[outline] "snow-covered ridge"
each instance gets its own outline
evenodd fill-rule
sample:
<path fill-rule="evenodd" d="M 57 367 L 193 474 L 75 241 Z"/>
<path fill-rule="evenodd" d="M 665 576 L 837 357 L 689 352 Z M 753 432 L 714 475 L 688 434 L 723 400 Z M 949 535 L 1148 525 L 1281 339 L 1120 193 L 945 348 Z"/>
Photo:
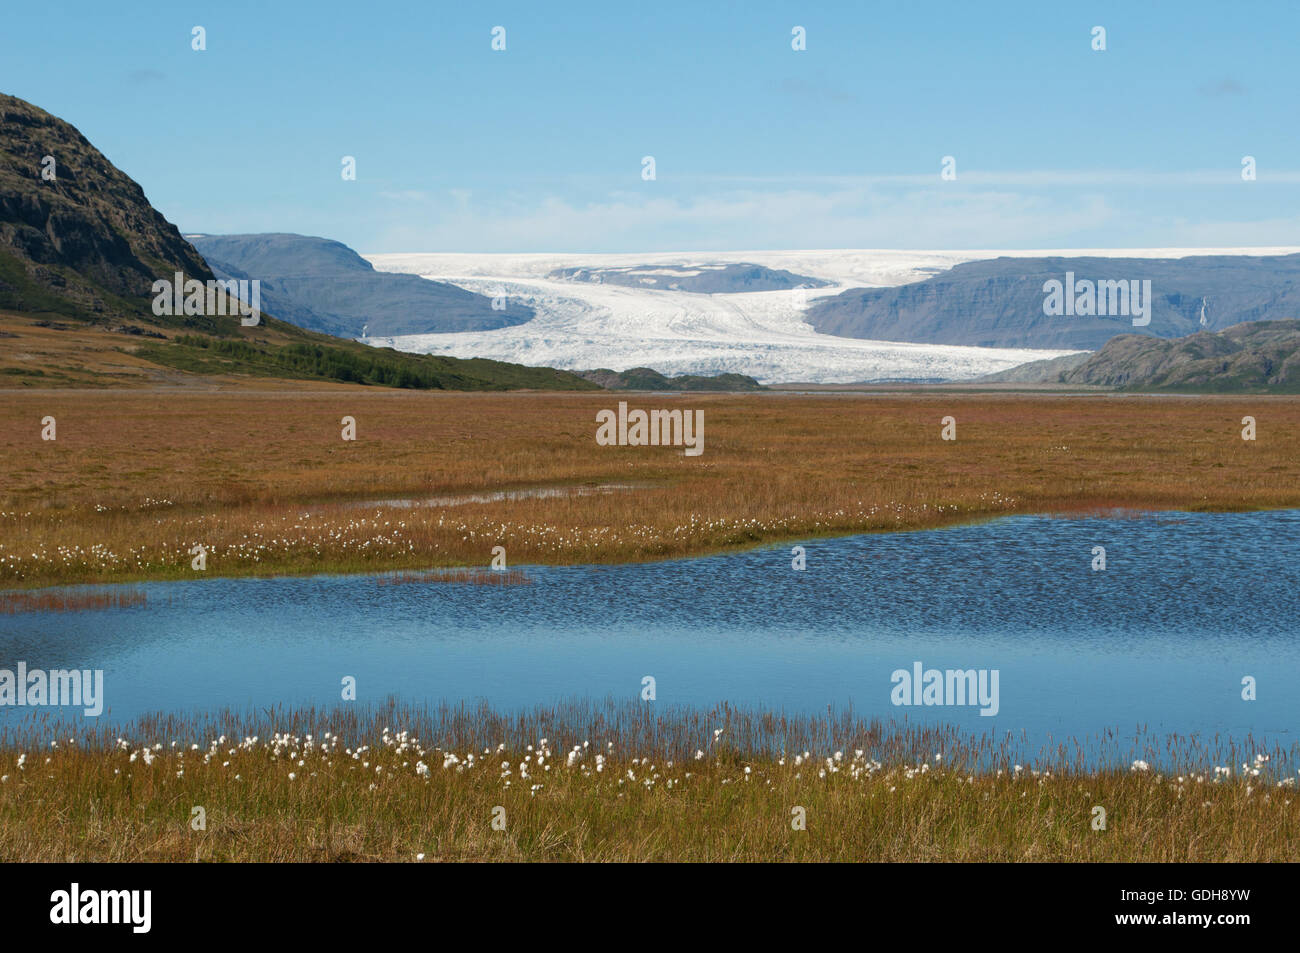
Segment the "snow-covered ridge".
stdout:
<path fill-rule="evenodd" d="M 854 287 L 884 287 L 919 281 L 962 262 L 999 257 L 1081 256 L 1166 258 L 1208 254 L 1287 254 L 1300 249 L 1255 249 L 1194 249 L 979 251 L 832 250 L 623 254 L 380 254 L 364 256 L 380 271 L 416 274 L 491 296 L 507 296 L 536 309 L 537 317 L 521 325 L 489 331 L 371 338 L 368 343 L 414 352 L 484 358 L 569 369 L 650 367 L 667 375 L 741 372 L 766 383 L 797 381 L 823 383 L 895 380 L 965 380 L 1036 360 L 1075 352 L 867 341 L 816 333 L 802 317 L 808 302 Z M 667 269 L 690 269 L 744 262 L 834 282 L 825 288 L 726 294 L 705 294 L 547 278 L 561 268 L 607 269 L 640 266 Z"/>

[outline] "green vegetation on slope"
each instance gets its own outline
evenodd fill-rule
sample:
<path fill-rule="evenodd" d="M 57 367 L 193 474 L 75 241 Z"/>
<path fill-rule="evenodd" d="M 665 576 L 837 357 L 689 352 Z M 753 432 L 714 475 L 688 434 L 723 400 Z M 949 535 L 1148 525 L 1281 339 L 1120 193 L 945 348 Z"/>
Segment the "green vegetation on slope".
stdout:
<path fill-rule="evenodd" d="M 478 359 L 470 360 L 404 353 L 341 341 L 337 344 L 321 343 L 321 335 L 311 335 L 314 340 L 280 345 L 181 334 L 168 343 L 144 345 L 134 352 L 152 362 L 186 371 L 203 374 L 246 373 L 265 377 L 315 379 L 415 389 L 481 390 L 533 389 L 599 390 L 598 386 L 561 371 Z"/>

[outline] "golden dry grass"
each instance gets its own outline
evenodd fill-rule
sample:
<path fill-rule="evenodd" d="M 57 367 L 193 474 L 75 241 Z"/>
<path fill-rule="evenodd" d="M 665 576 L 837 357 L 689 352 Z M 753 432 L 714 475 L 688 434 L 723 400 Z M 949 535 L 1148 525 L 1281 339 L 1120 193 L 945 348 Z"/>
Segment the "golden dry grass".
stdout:
<path fill-rule="evenodd" d="M 641 709 L 616 711 L 607 731 L 540 737 L 490 712 L 442 711 L 436 742 L 376 721 L 361 733 L 324 730 L 222 735 L 152 730 L 114 744 L 6 744 L 0 751 L 0 859 L 7 861 L 412 861 L 1287 861 L 1300 850 L 1300 806 L 1294 779 L 1270 778 L 1245 764 L 1222 768 L 1108 769 L 1089 774 L 1009 765 L 971 769 L 966 745 L 949 731 L 853 729 L 842 746 L 807 739 L 837 734 L 846 724 L 809 719 L 793 725 L 769 715 L 713 712 L 654 718 Z M 772 740 L 803 740 L 816 750 L 759 753 L 742 742 L 764 729 Z M 449 728 L 478 734 L 478 744 L 448 740 Z"/>
<path fill-rule="evenodd" d="M 294 385 L 271 391 L 150 390 L 3 392 L 0 398 L 0 585 L 18 586 L 178 577 L 191 574 L 189 549 L 204 545 L 209 575 L 398 570 L 488 565 L 493 546 L 505 545 L 510 563 L 586 563 L 667 558 L 821 535 L 927 527 L 1009 513 L 1072 512 L 1109 508 L 1233 510 L 1300 506 L 1300 398 L 999 395 L 946 393 L 793 395 L 435 394 L 353 388 L 310 389 Z M 595 413 L 622 399 L 635 408 L 680 407 L 705 411 L 705 451 L 697 458 L 671 447 L 602 447 L 595 444 Z M 383 501 L 455 497 L 495 491 L 581 488 L 583 493 L 404 508 Z M 1248 414 L 1258 420 L 1258 440 L 1241 440 L 1241 419 Z M 958 440 L 940 440 L 940 419 L 956 417 Z M 356 418 L 358 440 L 342 441 L 340 418 Z M 44 416 L 57 418 L 57 441 L 40 439 Z"/>

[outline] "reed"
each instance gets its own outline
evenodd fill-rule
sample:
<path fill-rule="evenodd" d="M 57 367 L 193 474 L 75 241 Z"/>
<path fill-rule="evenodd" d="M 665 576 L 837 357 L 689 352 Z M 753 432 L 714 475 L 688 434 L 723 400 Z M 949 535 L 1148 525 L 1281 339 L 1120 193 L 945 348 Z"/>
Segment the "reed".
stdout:
<path fill-rule="evenodd" d="M 0 731 L 0 858 L 6 861 L 409 861 L 420 860 L 565 861 L 1265 861 L 1293 859 L 1300 844 L 1300 807 L 1295 788 L 1299 751 L 1216 739 L 1150 738 L 1113 749 L 1144 757 L 1116 764 L 1092 742 L 1045 751 L 1022 764 L 1014 738 L 968 735 L 948 726 L 884 724 L 844 711 L 817 716 L 735 708 L 667 709 L 636 703 L 578 701 L 521 712 L 501 712 L 479 705 L 353 707 L 149 716 L 119 734 L 109 727 L 81 731 L 45 717 Z"/>
<path fill-rule="evenodd" d="M 533 580 L 526 574 L 517 570 L 491 571 L 462 569 L 420 573 L 395 573 L 377 577 L 376 581 L 379 586 L 414 584 L 437 584 L 441 583 L 492 586 L 531 585 Z"/>
<path fill-rule="evenodd" d="M 148 603 L 144 591 L 112 589 L 111 590 L 82 592 L 74 591 L 56 591 L 35 593 L 23 592 L 0 593 L 0 613 L 12 615 L 21 612 L 64 612 L 143 607 Z"/>

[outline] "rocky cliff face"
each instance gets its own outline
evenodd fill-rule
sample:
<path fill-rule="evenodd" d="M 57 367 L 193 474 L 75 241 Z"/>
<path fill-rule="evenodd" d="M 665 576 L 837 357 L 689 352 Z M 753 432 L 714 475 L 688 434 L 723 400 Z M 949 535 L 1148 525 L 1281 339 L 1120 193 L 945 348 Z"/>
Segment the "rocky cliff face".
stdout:
<path fill-rule="evenodd" d="M 213 277 L 204 260 L 166 219 L 151 206 L 140 186 L 105 158 L 73 126 L 18 98 L 0 94 L 0 307 L 27 312 L 51 311 L 91 320 L 150 316 L 151 286 L 156 278 L 170 278 L 176 271 L 203 281 Z"/>
<path fill-rule="evenodd" d="M 1244 323 L 1217 333 L 1201 332 L 1175 340 L 1163 340 L 1141 335 L 1123 335 L 1112 338 L 1101 350 L 1079 366 L 1059 374 L 1058 381 L 1069 384 L 1087 384 L 1134 390 L 1160 390 L 1235 393 L 1270 392 L 1289 393 L 1300 392 L 1300 319 Z"/>
<path fill-rule="evenodd" d="M 890 288 L 850 290 L 816 302 L 807 311 L 808 320 L 820 332 L 850 337 L 918 343 L 1089 350 L 1099 349 L 1114 335 L 1135 333 L 1170 338 L 1252 321 L 1288 319 L 1300 315 L 1300 256 L 1233 256 L 1196 256 L 1174 259 L 1108 258 L 1003 258 L 965 263 L 921 282 Z M 1130 314 L 1045 314 L 1045 282 L 1063 281 L 1067 275 L 1095 284 L 1105 281 L 1150 282 L 1150 324 L 1135 328 Z"/>
<path fill-rule="evenodd" d="M 220 278 L 247 278 L 260 280 L 263 306 L 279 318 L 305 328 L 345 337 L 383 337 L 395 335 L 489 330 L 523 323 L 535 317 L 532 309 L 508 299 L 494 308 L 492 299 L 449 284 L 429 280 L 413 275 L 376 272 L 371 264 L 341 242 L 293 234 L 248 234 L 219 236 L 193 235 L 193 244 Z"/>

